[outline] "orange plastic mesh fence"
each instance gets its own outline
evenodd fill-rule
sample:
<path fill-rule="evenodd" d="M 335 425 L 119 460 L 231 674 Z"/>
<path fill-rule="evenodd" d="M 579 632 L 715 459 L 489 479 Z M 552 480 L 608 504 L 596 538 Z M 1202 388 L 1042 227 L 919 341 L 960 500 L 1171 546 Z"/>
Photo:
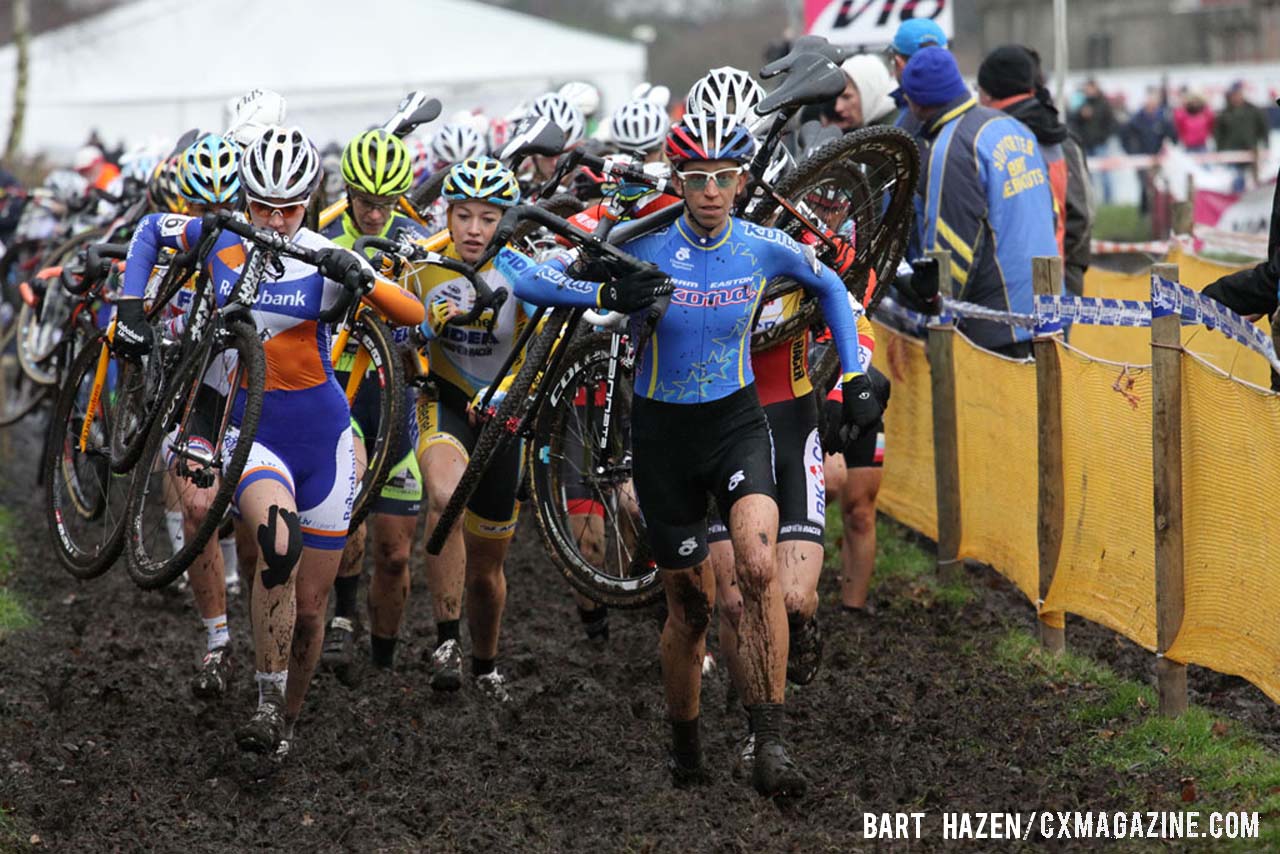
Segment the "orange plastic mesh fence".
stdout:
<path fill-rule="evenodd" d="M 1280 565 L 1280 532 L 1274 521 L 1280 502 L 1280 486 L 1274 465 L 1280 442 L 1280 397 L 1232 380 L 1185 354 L 1182 359 L 1182 464 L 1184 531 L 1184 617 L 1180 631 L 1167 654 L 1173 660 L 1198 664 L 1247 678 L 1275 700 L 1280 700 L 1280 587 L 1275 578 Z"/>
<path fill-rule="evenodd" d="M 986 562 L 1014 582 L 1033 603 L 1038 599 L 1037 513 L 1037 451 L 1036 370 L 1033 362 L 1008 359 L 984 351 L 957 333 L 954 344 L 961 517 L 960 556 Z"/>
<path fill-rule="evenodd" d="M 1230 374 L 1253 384 L 1266 386 L 1269 382 L 1269 366 L 1262 356 L 1215 331 L 1199 326 L 1188 326 L 1183 328 L 1183 343 L 1188 349 Z M 1081 325 L 1075 325 L 1070 330 L 1069 343 L 1075 348 L 1100 359 L 1131 364 L 1150 364 L 1150 329 Z M 1150 273 L 1125 274 L 1091 268 L 1085 275 L 1084 296 L 1150 301 Z M 1174 252 L 1169 258 L 1171 263 L 1178 263 L 1180 282 L 1198 291 L 1220 276 L 1237 268 Z M 1270 333 L 1269 321 L 1264 318 L 1258 324 Z"/>
<path fill-rule="evenodd" d="M 1063 541 L 1053 581 L 1041 610 L 1071 612 L 1113 629 L 1152 651 L 1156 647 L 1152 462 L 1152 389 L 1150 367 L 1125 367 L 1094 360 L 1059 344 L 1062 384 L 1064 503 Z"/>
<path fill-rule="evenodd" d="M 923 341 L 902 334 L 874 322 L 877 345 L 872 363 L 892 380 L 891 400 L 885 414 L 885 457 L 882 483 L 878 500 L 879 508 L 904 524 L 936 540 L 937 524 L 932 417 L 931 375 Z"/>

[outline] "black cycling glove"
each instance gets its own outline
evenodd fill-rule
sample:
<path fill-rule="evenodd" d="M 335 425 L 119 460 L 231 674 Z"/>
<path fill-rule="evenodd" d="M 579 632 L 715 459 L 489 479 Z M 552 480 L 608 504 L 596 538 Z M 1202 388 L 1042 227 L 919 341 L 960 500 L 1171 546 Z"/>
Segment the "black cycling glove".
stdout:
<path fill-rule="evenodd" d="M 354 253 L 337 247 L 321 250 L 321 258 L 317 268 L 326 277 L 354 289 L 367 290 L 372 281 L 371 271 Z"/>
<path fill-rule="evenodd" d="M 869 376 L 863 372 L 844 376 L 843 384 L 843 417 L 839 433 L 842 448 L 876 424 L 881 417 L 883 410 L 875 394 Z"/>
<path fill-rule="evenodd" d="M 625 314 L 632 314 L 650 306 L 658 298 L 671 294 L 674 288 L 668 275 L 653 265 L 646 265 L 645 269 L 639 270 L 602 284 L 598 292 L 597 303 L 599 307 Z"/>
<path fill-rule="evenodd" d="M 823 400 L 820 415 L 819 433 L 821 446 L 824 453 L 833 454 L 843 451 L 844 445 L 841 436 L 841 426 L 844 420 L 844 404 L 841 398 L 828 397 Z"/>
<path fill-rule="evenodd" d="M 116 327 L 113 342 L 114 350 L 122 356 L 142 356 L 150 351 L 153 340 L 153 330 L 146 320 L 142 298 L 126 298 L 117 301 Z"/>
<path fill-rule="evenodd" d="M 931 315 L 941 314 L 942 302 L 939 293 L 939 268 L 937 260 L 933 258 L 922 258 L 911 262 L 911 274 L 898 276 L 895 280 L 895 286 L 900 294 L 904 297 L 907 307 Z"/>

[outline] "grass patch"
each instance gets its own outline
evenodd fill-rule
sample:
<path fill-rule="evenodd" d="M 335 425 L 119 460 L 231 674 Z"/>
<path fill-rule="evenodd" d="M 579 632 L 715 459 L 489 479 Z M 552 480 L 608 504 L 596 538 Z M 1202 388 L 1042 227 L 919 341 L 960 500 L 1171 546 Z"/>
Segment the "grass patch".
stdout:
<path fill-rule="evenodd" d="M 1056 688 L 1087 688 L 1087 696 L 1076 694 L 1067 713 L 1094 730 L 1088 740 L 1074 747 L 1066 761 L 1109 767 L 1124 773 L 1154 773 L 1182 779 L 1182 792 L 1169 792 L 1169 803 L 1150 805 L 1159 808 L 1181 808 L 1201 812 L 1201 822 L 1207 822 L 1207 811 L 1238 810 L 1258 813 L 1261 837 L 1267 851 L 1280 847 L 1280 756 L 1263 746 L 1246 726 L 1218 718 L 1202 707 L 1194 706 L 1176 720 L 1158 715 L 1156 693 L 1150 686 L 1120 677 L 1109 668 L 1069 652 L 1060 657 L 1044 654 L 1034 636 L 1023 630 L 1013 630 L 997 645 L 996 660 L 1002 667 L 1024 677 L 1031 670 Z M 1259 840 L 1237 840 L 1242 849 L 1256 849 Z"/>
<path fill-rule="evenodd" d="M 1148 216 L 1141 214 L 1136 206 L 1122 205 L 1102 205 L 1097 208 L 1092 233 L 1092 239 L 1129 242 L 1144 242 L 1152 239 L 1150 220 Z"/>
<path fill-rule="evenodd" d="M 17 553 L 13 538 L 13 532 L 16 523 L 12 514 L 8 509 L 0 508 L 0 638 L 7 632 L 28 627 L 35 622 L 16 596 L 5 585 L 11 580 L 16 563 Z"/>
<path fill-rule="evenodd" d="M 935 604 L 957 607 L 972 601 L 977 594 L 963 576 L 942 578 L 937 575 L 935 557 L 919 545 L 909 530 L 887 517 L 879 516 L 877 520 L 877 551 L 871 589 L 886 587 L 926 606 Z M 844 532 L 842 520 L 838 505 L 828 504 L 826 512 L 825 566 L 840 568 L 840 543 Z"/>

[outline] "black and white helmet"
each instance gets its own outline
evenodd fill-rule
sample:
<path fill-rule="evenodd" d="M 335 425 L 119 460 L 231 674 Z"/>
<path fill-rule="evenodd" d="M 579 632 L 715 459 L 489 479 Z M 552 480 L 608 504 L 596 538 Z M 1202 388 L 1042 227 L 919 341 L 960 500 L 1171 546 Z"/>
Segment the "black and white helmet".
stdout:
<path fill-rule="evenodd" d="M 429 148 L 431 155 L 435 162 L 434 168 L 438 169 L 443 165 L 450 165 L 469 159 L 484 156 L 487 152 L 487 144 L 483 134 L 469 124 L 459 123 L 451 123 L 441 126 L 431 138 Z"/>
<path fill-rule="evenodd" d="M 315 187 L 321 172 L 321 159 L 315 146 L 298 127 L 270 126 L 246 146 L 240 161 L 241 180 L 248 196 L 256 199 L 301 200 L 309 196 Z"/>
<path fill-rule="evenodd" d="M 565 133 L 565 150 L 571 148 L 583 139 L 585 132 L 585 118 L 579 109 L 558 93 L 548 93 L 538 97 L 530 104 L 529 115 L 548 118 Z"/>
<path fill-rule="evenodd" d="M 693 84 L 686 98 L 686 110 L 691 113 L 715 113 L 733 116 L 755 134 L 759 133 L 767 118 L 756 113 L 755 108 L 765 97 L 765 91 L 746 71 L 728 66 L 713 69 Z"/>
<path fill-rule="evenodd" d="M 610 122 L 610 136 L 619 149 L 628 153 L 647 153 L 661 146 L 669 129 L 669 119 L 665 111 L 658 104 L 648 100 L 639 99 L 626 102 L 613 113 Z"/>

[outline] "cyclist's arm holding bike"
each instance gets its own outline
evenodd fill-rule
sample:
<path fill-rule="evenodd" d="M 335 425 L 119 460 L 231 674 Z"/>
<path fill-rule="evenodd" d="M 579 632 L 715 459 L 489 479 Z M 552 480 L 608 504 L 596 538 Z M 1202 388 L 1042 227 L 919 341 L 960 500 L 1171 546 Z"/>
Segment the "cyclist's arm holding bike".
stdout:
<path fill-rule="evenodd" d="M 629 314 L 644 310 L 658 298 L 671 293 L 673 289 L 669 277 L 654 265 L 609 281 L 599 282 L 573 278 L 565 272 L 574 258 L 570 253 L 561 254 L 539 265 L 525 255 L 505 247 L 498 255 L 495 262 L 511 282 L 516 296 L 535 305 L 603 309 Z"/>
<path fill-rule="evenodd" d="M 772 238 L 766 243 L 771 248 L 766 267 L 770 276 L 788 276 L 817 297 L 840 359 L 843 400 L 844 425 L 841 430 L 843 441 L 852 428 L 861 431 L 875 424 L 881 414 L 880 406 L 873 393 L 859 345 L 858 325 L 844 284 L 835 272 L 818 261 L 812 250 L 805 248 L 783 233 L 772 230 Z"/>
<path fill-rule="evenodd" d="M 184 250 L 195 243 L 201 234 L 201 221 L 197 218 L 165 213 L 145 215 L 139 222 L 130 241 L 120 296 L 117 300 L 117 322 L 114 342 L 118 351 L 126 355 L 145 354 L 150 348 L 152 334 L 144 313 L 143 300 L 149 280 L 163 249 Z"/>

